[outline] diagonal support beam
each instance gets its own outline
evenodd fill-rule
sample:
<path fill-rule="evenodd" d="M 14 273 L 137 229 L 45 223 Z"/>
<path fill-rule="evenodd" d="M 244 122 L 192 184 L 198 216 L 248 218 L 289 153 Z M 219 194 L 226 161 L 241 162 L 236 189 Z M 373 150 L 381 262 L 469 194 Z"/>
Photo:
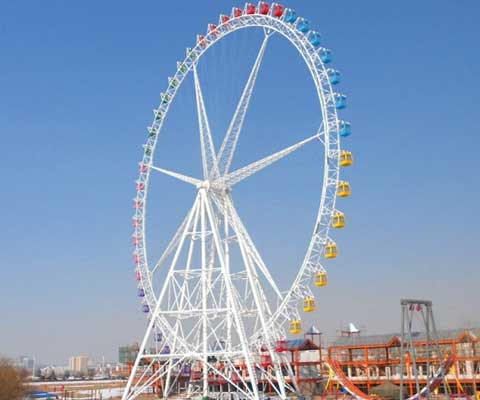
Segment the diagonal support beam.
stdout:
<path fill-rule="evenodd" d="M 270 35 L 266 35 L 263 41 L 256 59 L 234 114 L 217 157 L 220 175 L 224 175 L 228 173 L 243 124 L 256 81 L 259 69 L 261 64 L 268 40 Z"/>
<path fill-rule="evenodd" d="M 173 171 L 153 166 L 152 164 L 151 169 L 155 170 L 164 174 L 175 178 L 184 182 L 189 183 L 195 186 L 199 186 L 200 185 L 202 181 L 198 179 L 185 175 Z"/>
<path fill-rule="evenodd" d="M 208 117 L 206 111 L 201 88 L 196 67 L 194 64 L 193 70 L 195 90 L 198 121 L 199 125 L 201 149 L 203 171 L 204 175 L 204 179 L 206 179 L 211 175 L 218 176 L 218 172 L 217 161 L 212 138 Z"/>
<path fill-rule="evenodd" d="M 239 236 L 243 236 L 243 239 L 248 246 L 248 249 L 251 253 L 254 261 L 278 297 L 279 301 L 283 300 L 283 296 L 266 266 L 256 248 L 253 242 L 234 207 L 233 202 L 230 196 L 225 196 L 222 200 L 216 196 L 212 196 L 212 198 L 222 214 L 226 217 L 234 230 L 235 235 Z"/>
<path fill-rule="evenodd" d="M 225 184 L 229 186 L 232 186 L 243 180 L 248 177 L 260 171 L 302 147 L 308 143 L 318 138 L 319 140 L 320 134 L 318 133 L 297 143 L 271 155 L 247 165 L 227 175 L 224 180 Z"/>

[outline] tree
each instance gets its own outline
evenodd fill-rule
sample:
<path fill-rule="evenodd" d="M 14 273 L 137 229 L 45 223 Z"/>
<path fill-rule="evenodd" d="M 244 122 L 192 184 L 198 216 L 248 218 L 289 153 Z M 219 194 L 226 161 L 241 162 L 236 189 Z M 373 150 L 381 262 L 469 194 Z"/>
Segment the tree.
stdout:
<path fill-rule="evenodd" d="M 23 383 L 24 381 L 24 374 L 13 366 L 11 362 L 7 359 L 2 358 L 0 361 L 0 400 L 18 400 L 22 399 L 25 391 Z"/>

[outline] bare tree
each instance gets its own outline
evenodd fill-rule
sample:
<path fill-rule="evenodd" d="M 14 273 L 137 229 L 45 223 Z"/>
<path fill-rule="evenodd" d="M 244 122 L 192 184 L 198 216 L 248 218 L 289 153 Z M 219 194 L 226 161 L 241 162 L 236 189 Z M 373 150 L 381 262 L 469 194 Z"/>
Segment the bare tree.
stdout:
<path fill-rule="evenodd" d="M 0 400 L 18 400 L 22 399 L 25 391 L 24 385 L 24 381 L 25 375 L 19 370 L 13 366 L 11 362 L 7 359 L 2 358 L 0 361 Z"/>

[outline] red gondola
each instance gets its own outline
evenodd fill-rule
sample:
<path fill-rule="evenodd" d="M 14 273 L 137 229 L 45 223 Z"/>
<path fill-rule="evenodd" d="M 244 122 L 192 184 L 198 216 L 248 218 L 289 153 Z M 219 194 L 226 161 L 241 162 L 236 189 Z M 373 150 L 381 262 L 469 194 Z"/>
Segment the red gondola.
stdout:
<path fill-rule="evenodd" d="M 240 373 L 238 371 L 234 371 L 232 374 L 232 381 L 236 383 L 240 382 L 241 380 Z"/>
<path fill-rule="evenodd" d="M 241 9 L 237 8 L 233 8 L 233 12 L 232 13 L 233 17 L 240 17 L 243 13 L 243 11 Z"/>
<path fill-rule="evenodd" d="M 197 381 L 201 379 L 201 371 L 197 370 L 192 370 L 191 374 L 191 378 L 193 381 Z"/>
<path fill-rule="evenodd" d="M 270 5 L 268 3 L 264 2 L 260 2 L 259 7 L 259 13 L 264 15 L 268 14 L 270 7 Z"/>
<path fill-rule="evenodd" d="M 252 15 L 250 14 L 255 14 L 256 10 L 256 9 L 255 5 L 251 4 L 252 3 L 247 3 L 245 7 L 246 13 L 247 14 Z"/>
<path fill-rule="evenodd" d="M 269 366 L 273 364 L 272 363 L 271 356 L 269 355 L 263 355 L 261 356 L 260 365 L 265 368 Z"/>
<path fill-rule="evenodd" d="M 284 339 L 277 341 L 275 351 L 278 352 L 285 352 L 288 350 L 287 341 Z"/>
<path fill-rule="evenodd" d="M 139 168 L 139 171 L 143 173 L 148 171 L 148 166 L 144 164 L 141 164 Z"/>
<path fill-rule="evenodd" d="M 221 23 L 223 24 L 228 22 L 230 18 L 230 17 L 225 15 L 221 15 L 220 18 Z"/>
<path fill-rule="evenodd" d="M 273 13 L 272 11 L 273 16 L 277 17 L 281 17 L 283 14 L 285 9 L 283 5 L 279 4 L 275 4 L 273 7 Z"/>
<path fill-rule="evenodd" d="M 145 186 L 146 185 L 142 182 L 138 182 L 136 185 L 136 189 L 139 190 L 144 190 Z"/>

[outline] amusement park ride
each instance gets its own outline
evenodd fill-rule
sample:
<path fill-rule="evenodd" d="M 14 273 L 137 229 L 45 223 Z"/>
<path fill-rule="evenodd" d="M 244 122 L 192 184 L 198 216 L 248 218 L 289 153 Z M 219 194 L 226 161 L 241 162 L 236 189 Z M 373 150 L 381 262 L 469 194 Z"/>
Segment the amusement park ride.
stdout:
<path fill-rule="evenodd" d="M 340 72 L 330 67 L 331 51 L 321 45 L 320 34 L 312 29 L 308 20 L 298 16 L 295 11 L 276 3 L 260 2 L 256 5 L 248 3 L 242 8 L 233 8 L 231 15 L 221 15 L 217 24 L 209 24 L 206 35 L 198 35 L 195 47 L 186 49 L 186 56 L 168 82 L 167 90 L 161 94 L 161 104 L 155 109 L 139 170 L 140 174 L 136 184 L 137 194 L 134 200 L 133 235 L 135 272 L 142 309 L 148 319 L 148 325 L 121 400 L 132 400 L 153 388 L 160 397 L 244 399 L 255 400 L 268 396 L 284 399 L 290 396 L 300 396 L 298 364 L 290 361 L 287 332 L 293 335 L 303 332 L 299 307 L 306 313 L 315 311 L 315 295 L 310 286 L 325 287 L 328 281 L 323 261 L 337 257 L 337 246 L 330 234 L 330 229 L 345 227 L 345 215 L 336 208 L 337 197 L 348 197 L 351 192 L 349 182 L 339 180 L 340 168 L 353 165 L 352 152 L 340 148 L 340 139 L 351 135 L 350 123 L 339 118 L 338 111 L 346 107 L 346 96 L 333 90 L 340 81 Z M 317 216 L 312 226 L 312 236 L 293 283 L 287 291 L 281 291 L 236 210 L 232 193 L 234 186 L 307 145 L 316 146 L 323 157 L 323 183 Z M 273 35 L 279 37 L 294 47 L 308 69 L 318 96 L 320 127 L 309 136 L 273 154 L 235 170 L 231 166 L 266 48 Z M 263 39 L 230 123 L 219 148 L 215 149 L 198 70 L 202 58 L 219 41 L 236 31 L 260 29 Z M 156 152 L 158 139 L 171 104 L 186 77 L 193 80 L 203 175 L 195 177 L 164 168 Z M 196 194 L 192 206 L 156 262 L 147 258 L 147 203 L 152 184 L 151 174 L 166 175 L 194 188 Z M 406 336 L 409 341 L 405 346 L 413 348 L 411 334 L 412 312 L 419 312 L 425 322 L 428 337 L 431 328 L 435 329 L 430 302 L 403 300 L 402 305 L 402 353 Z M 325 364 L 346 392 L 357 399 L 371 399 L 345 377 L 345 368 L 328 357 Z M 417 393 L 411 399 L 427 396 L 440 384 L 453 362 L 447 357 L 428 377 L 426 385 L 421 391 L 417 380 Z M 404 334 L 405 320 L 409 331 Z"/>
<path fill-rule="evenodd" d="M 327 274 L 322 261 L 337 257 L 337 246 L 330 235 L 330 228 L 344 228 L 346 216 L 336 208 L 337 197 L 349 197 L 350 184 L 339 179 L 340 168 L 353 165 L 352 152 L 340 148 L 340 138 L 351 134 L 350 123 L 339 118 L 338 111 L 346 107 L 346 96 L 335 91 L 333 87 L 340 82 L 340 72 L 327 66 L 331 60 L 331 51 L 321 45 L 320 34 L 313 29 L 307 19 L 297 16 L 296 12 L 279 4 L 260 2 L 256 5 L 247 3 L 243 8 L 233 8 L 231 15 L 221 15 L 218 24 L 209 24 L 206 35 L 198 35 L 195 47 L 186 49 L 186 56 L 169 82 L 149 128 L 143 156 L 139 166 L 140 175 L 136 183 L 137 194 L 134 200 L 133 235 L 135 272 L 143 310 L 149 322 L 122 399 L 132 400 L 154 385 L 164 398 L 175 395 L 189 398 L 202 397 L 257 399 L 265 396 L 265 384 L 272 390 L 269 396 L 285 399 L 290 394 L 299 393 L 295 377 L 286 354 L 286 329 L 292 334 L 302 333 L 299 304 L 304 312 L 315 311 L 315 296 L 310 286 L 322 287 L 327 285 Z M 302 263 L 290 289 L 281 291 L 236 210 L 232 194 L 232 187 L 306 145 L 317 146 L 323 157 L 323 183 L 318 214 L 312 226 L 312 236 Z M 295 48 L 309 70 L 319 101 L 320 127 L 306 138 L 278 152 L 233 171 L 230 168 L 266 48 L 272 36 L 282 37 Z M 215 149 L 197 67 L 211 47 L 235 31 L 254 28 L 263 30 L 263 41 L 220 148 Z M 193 75 L 203 177 L 194 177 L 164 168 L 154 156 L 162 126 L 176 93 L 189 74 Z M 197 189 L 194 203 L 156 263 L 147 259 L 146 226 L 146 211 L 151 174 L 165 174 Z M 180 375 L 189 377 L 184 393 L 173 393 L 174 384 Z"/>

